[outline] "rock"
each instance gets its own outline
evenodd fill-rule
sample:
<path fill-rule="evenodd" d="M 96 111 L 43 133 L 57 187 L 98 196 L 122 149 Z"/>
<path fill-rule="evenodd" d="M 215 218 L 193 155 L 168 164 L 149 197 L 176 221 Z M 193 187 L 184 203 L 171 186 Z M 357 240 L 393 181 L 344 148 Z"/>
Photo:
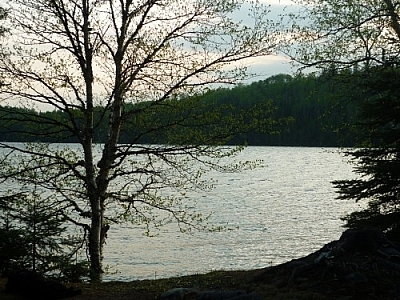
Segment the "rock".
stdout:
<path fill-rule="evenodd" d="M 196 299 L 197 292 L 195 289 L 189 288 L 175 288 L 163 293 L 160 297 L 161 299 L 176 300 L 192 299 Z"/>
<path fill-rule="evenodd" d="M 306 280 L 310 277 L 324 268 L 324 264 L 319 262 L 313 262 L 309 263 L 305 263 L 293 269 L 292 274 L 289 280 L 289 283 L 294 283 L 292 282 Z"/>
<path fill-rule="evenodd" d="M 35 273 L 30 271 L 21 271 L 9 276 L 6 285 L 6 292 L 10 293 L 23 295 L 29 299 L 52 300 L 67 298 L 68 297 L 72 297 L 81 293 L 81 290 L 75 290 L 72 288 L 68 288 L 59 282 L 47 280 Z"/>
<path fill-rule="evenodd" d="M 361 229 L 349 229 L 344 232 L 341 236 L 335 250 L 337 256 L 341 252 L 373 252 L 377 250 L 382 247 L 387 247 L 392 244 L 383 233 L 379 230 L 375 228 L 365 228 Z"/>
<path fill-rule="evenodd" d="M 386 247 L 381 247 L 377 250 L 378 252 L 378 253 L 387 258 L 394 261 L 400 262 L 400 251 L 390 246 L 384 246 Z"/>
<path fill-rule="evenodd" d="M 366 283 L 368 282 L 368 278 L 363 273 L 359 272 L 353 272 L 355 273 L 351 273 L 345 277 L 346 281 L 354 284 L 361 283 Z"/>
<path fill-rule="evenodd" d="M 260 295 L 253 293 L 248 294 L 246 290 L 220 290 L 198 291 L 196 289 L 188 288 L 175 288 L 163 293 L 160 297 L 160 299 L 177 300 L 223 300 L 262 300 L 262 297 Z"/>
<path fill-rule="evenodd" d="M 236 297 L 245 295 L 248 293 L 244 290 L 228 290 L 224 291 L 222 290 L 219 290 L 215 291 L 201 291 L 197 293 L 197 300 L 225 300 L 229 299 L 229 300 L 234 298 L 237 299 Z"/>
<path fill-rule="evenodd" d="M 230 299 L 228 300 L 264 300 L 262 299 L 264 298 L 259 295 L 255 293 L 249 293 L 251 294 L 240 295 Z"/>
<path fill-rule="evenodd" d="M 371 299 L 400 300 L 400 246 L 386 237 L 380 230 L 372 228 L 346 230 L 338 241 L 333 241 L 311 254 L 279 265 L 266 268 L 253 279 L 254 283 L 267 282 L 280 289 L 301 290 L 307 290 L 313 293 L 323 294 L 323 299 Z"/>
<path fill-rule="evenodd" d="M 331 253 L 330 251 L 326 252 L 321 252 L 315 260 L 315 263 L 318 263 L 322 261 L 330 258 L 332 254 Z"/>
<path fill-rule="evenodd" d="M 366 283 L 368 282 L 368 278 L 363 274 L 360 272 L 356 272 L 354 273 L 348 274 L 345 278 L 347 282 L 358 284 L 356 283 Z"/>

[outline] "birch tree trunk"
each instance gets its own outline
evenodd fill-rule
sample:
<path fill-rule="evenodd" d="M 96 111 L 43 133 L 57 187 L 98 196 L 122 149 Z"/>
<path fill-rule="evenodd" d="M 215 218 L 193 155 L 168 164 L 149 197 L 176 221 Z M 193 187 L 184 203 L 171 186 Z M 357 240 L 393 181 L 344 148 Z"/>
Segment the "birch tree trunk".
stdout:
<path fill-rule="evenodd" d="M 192 228 L 207 230 L 208 226 L 202 225 L 206 218 L 197 212 L 188 211 L 185 201 L 193 201 L 185 195 L 186 189 L 206 189 L 213 184 L 201 180 L 201 175 L 211 169 L 233 171 L 241 169 L 237 164 L 223 166 L 219 165 L 220 160 L 238 153 L 242 148 L 223 147 L 224 142 L 237 132 L 246 132 L 254 124 L 267 124 L 259 120 L 247 125 L 248 117 L 228 116 L 225 111 L 203 108 L 198 97 L 211 87 L 223 84 L 236 84 L 247 77 L 245 59 L 263 57 L 272 53 L 279 41 L 280 32 L 273 32 L 275 24 L 266 17 L 269 9 L 265 5 L 237 0 L 232 1 L 136 0 L 104 1 L 100 0 L 15 0 L 10 2 L 10 38 L 3 46 L 0 62 L 0 92 L 1 97 L 15 105 L 21 102 L 24 109 L 16 120 L 30 125 L 31 131 L 25 133 L 38 138 L 53 136 L 63 142 L 65 137 L 73 138 L 79 146 L 79 150 L 57 149 L 58 145 L 35 144 L 23 146 L 0 144 L 2 148 L 21 155 L 0 160 L 0 180 L 17 182 L 22 185 L 33 185 L 54 195 L 54 201 L 63 204 L 65 217 L 72 224 L 83 229 L 85 239 L 87 234 L 92 281 L 101 281 L 103 249 L 109 226 L 123 222 L 145 225 L 146 229 L 176 222 L 182 231 Z M 138 143 L 144 136 L 173 135 L 170 145 L 142 145 Z M 171 114 L 167 120 L 155 120 L 153 125 L 145 122 L 162 107 L 170 108 Z M 124 145 L 118 144 L 122 128 L 135 128 L 131 141 Z M 100 146 L 95 144 L 95 135 L 107 121 L 107 137 Z M 235 20 L 232 16 L 246 8 L 251 20 Z M 59 114 L 52 116 L 35 112 L 36 107 L 53 110 Z M 163 195 L 163 189 L 175 190 L 178 196 L 172 197 Z M 185 108 L 179 100 L 183 97 L 190 98 L 190 105 Z M 259 108 L 254 108 L 254 115 L 259 115 Z M 107 210 L 112 203 L 113 211 Z M 246 162 L 243 167 L 253 165 Z M 200 166 L 196 170 L 194 162 Z M 159 218 L 157 212 L 163 212 Z"/>

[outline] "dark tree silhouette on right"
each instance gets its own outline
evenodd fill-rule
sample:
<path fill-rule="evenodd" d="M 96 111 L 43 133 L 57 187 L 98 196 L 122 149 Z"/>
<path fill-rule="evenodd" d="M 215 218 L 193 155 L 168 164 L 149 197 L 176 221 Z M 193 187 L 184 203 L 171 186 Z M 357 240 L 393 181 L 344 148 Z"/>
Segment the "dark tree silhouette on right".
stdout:
<path fill-rule="evenodd" d="M 400 193 L 399 195 L 400 172 L 399 164 L 400 114 L 399 84 L 400 8 L 398 1 L 390 0 L 375 1 L 319 0 L 293 0 L 302 7 L 299 14 L 289 14 L 288 19 L 292 24 L 291 40 L 295 35 L 297 43 L 296 47 L 288 43 L 287 51 L 292 58 L 306 68 L 311 67 L 325 71 L 334 70 L 336 74 L 348 73 L 347 81 L 354 87 L 349 93 L 346 101 L 357 100 L 357 114 L 355 123 L 349 125 L 357 128 L 360 141 L 359 147 L 347 152 L 355 164 L 355 172 L 360 175 L 359 179 L 334 181 L 334 186 L 338 189 L 339 198 L 366 202 L 366 206 L 344 217 L 347 227 L 354 228 L 373 226 L 380 228 L 393 238 L 398 239 Z"/>
<path fill-rule="evenodd" d="M 359 112 L 358 121 L 356 125 L 359 129 L 361 147 L 346 152 L 355 164 L 355 172 L 360 176 L 353 180 L 340 180 L 332 182 L 338 190 L 340 199 L 352 199 L 358 201 L 366 200 L 368 204 L 360 210 L 353 212 L 343 218 L 346 222 L 346 227 L 352 228 L 373 227 L 378 227 L 394 240 L 400 240 L 400 95 L 400 70 L 395 63 L 385 65 L 361 72 L 358 77 L 358 84 L 363 92 L 359 100 Z"/>

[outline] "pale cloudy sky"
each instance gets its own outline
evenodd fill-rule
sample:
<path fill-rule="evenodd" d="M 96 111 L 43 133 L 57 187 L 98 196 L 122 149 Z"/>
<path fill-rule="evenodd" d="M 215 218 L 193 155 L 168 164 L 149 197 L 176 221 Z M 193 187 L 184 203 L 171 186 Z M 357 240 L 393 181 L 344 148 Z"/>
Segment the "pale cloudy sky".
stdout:
<path fill-rule="evenodd" d="M 291 64 L 289 59 L 282 55 L 274 55 L 271 56 L 253 59 L 250 62 L 250 71 L 257 74 L 257 76 L 245 82 L 247 83 L 253 81 L 262 80 L 276 74 L 285 73 L 294 73 L 296 70 Z M 289 12 L 294 12 L 298 10 L 300 6 L 296 6 L 293 1 L 289 0 L 260 0 L 260 2 L 265 4 L 270 5 L 271 11 L 270 15 L 266 16 L 266 17 L 278 20 L 280 15 Z"/>
<path fill-rule="evenodd" d="M 250 66 L 250 71 L 258 75 L 245 82 L 261 80 L 266 78 L 275 74 L 284 73 L 291 73 L 295 72 L 295 70 L 290 63 L 290 61 L 286 57 L 278 55 L 268 56 L 269 57 L 256 58 L 249 60 Z M 262 4 L 270 5 L 271 13 L 265 17 L 275 20 L 278 20 L 280 14 L 289 11 L 295 11 L 299 8 L 295 6 L 292 0 L 259 0 Z M 7 0 L 0 0 L 0 5 L 4 5 Z M 237 17 L 241 17 L 240 12 Z"/>
<path fill-rule="evenodd" d="M 293 73 L 296 71 L 290 63 L 289 59 L 283 56 L 277 55 L 273 55 L 266 57 L 254 58 L 248 61 L 250 65 L 250 72 L 258 74 L 256 76 L 251 78 L 243 83 L 248 83 L 256 81 L 263 80 L 273 75 L 284 73 Z M 289 0 L 259 0 L 260 2 L 271 6 L 271 13 L 265 17 L 275 20 L 278 20 L 279 15 L 283 13 L 284 9 L 292 11 L 298 9 L 298 7 L 294 6 L 293 2 Z M 0 5 L 4 5 L 7 0 L 0 0 Z"/>

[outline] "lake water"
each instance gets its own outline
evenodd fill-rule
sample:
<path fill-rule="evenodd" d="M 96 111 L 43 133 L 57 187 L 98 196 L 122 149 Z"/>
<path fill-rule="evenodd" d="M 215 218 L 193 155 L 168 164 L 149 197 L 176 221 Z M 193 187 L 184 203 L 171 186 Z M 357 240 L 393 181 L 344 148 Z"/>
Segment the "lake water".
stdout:
<path fill-rule="evenodd" d="M 104 255 L 104 262 L 109 268 L 110 273 L 105 275 L 104 280 L 118 280 L 127 281 L 139 279 L 148 279 L 204 273 L 214 270 L 234 270 L 259 268 L 277 264 L 303 256 L 321 248 L 324 244 L 339 238 L 344 229 L 340 217 L 357 209 L 359 204 L 335 199 L 337 195 L 331 184 L 332 180 L 355 178 L 351 166 L 337 148 L 266 147 L 247 147 L 241 155 L 244 160 L 263 159 L 263 167 L 239 173 L 219 174 L 210 174 L 219 180 L 214 190 L 205 193 L 192 195 L 198 198 L 198 211 L 213 212 L 211 221 L 217 224 L 228 224 L 233 230 L 214 233 L 196 232 L 190 234 L 180 233 L 177 226 L 172 225 L 163 228 L 156 237 L 147 237 L 142 235 L 143 230 L 128 226 L 112 227 L 109 232 Z"/>

